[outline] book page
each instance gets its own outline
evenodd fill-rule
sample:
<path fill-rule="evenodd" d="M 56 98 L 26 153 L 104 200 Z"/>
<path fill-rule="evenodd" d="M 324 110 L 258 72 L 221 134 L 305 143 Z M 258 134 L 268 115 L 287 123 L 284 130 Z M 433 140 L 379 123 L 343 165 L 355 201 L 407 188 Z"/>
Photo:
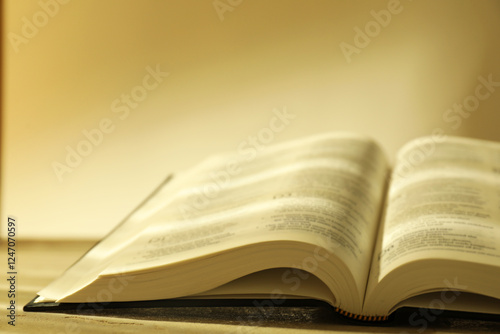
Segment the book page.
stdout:
<path fill-rule="evenodd" d="M 451 137 L 441 141 L 431 137 L 414 141 L 402 149 L 396 164 L 390 189 L 388 195 L 388 203 L 379 258 L 379 280 L 393 269 L 405 263 L 416 260 L 430 258 L 456 259 L 500 267 L 500 180 L 500 144 L 483 141 Z"/>
<path fill-rule="evenodd" d="M 340 258 L 349 268 L 357 279 L 356 284 L 362 292 L 365 288 L 388 168 L 385 158 L 379 147 L 370 139 L 350 134 L 321 136 L 279 145 L 259 152 L 241 151 L 236 154 L 217 157 L 207 162 L 183 189 L 170 199 L 169 205 L 160 210 L 132 244 L 114 260 L 103 274 L 107 274 L 168 265 L 249 244 L 281 240 L 297 241 L 319 246 Z"/>
<path fill-rule="evenodd" d="M 240 145 L 237 152 L 216 156 L 185 172 L 170 185 L 158 192 L 130 218 L 132 223 L 124 224 L 99 244 L 54 283 L 42 291 L 40 300 L 63 300 L 100 276 L 161 270 L 169 265 L 174 265 L 217 254 L 234 248 L 268 242 L 296 242 L 316 247 L 315 255 L 322 261 L 332 254 L 341 261 L 355 278 L 356 294 L 364 294 L 388 169 L 384 155 L 378 145 L 370 139 L 352 134 L 327 134 L 273 146 L 266 149 Z M 308 255 L 293 264 L 283 256 L 275 259 L 264 258 L 255 260 L 278 267 L 292 267 L 315 271 L 320 265 L 310 266 L 311 253 L 302 253 Z M 229 268 L 243 272 L 248 263 L 238 263 L 239 268 Z M 293 254 L 301 254 L 294 249 Z"/>

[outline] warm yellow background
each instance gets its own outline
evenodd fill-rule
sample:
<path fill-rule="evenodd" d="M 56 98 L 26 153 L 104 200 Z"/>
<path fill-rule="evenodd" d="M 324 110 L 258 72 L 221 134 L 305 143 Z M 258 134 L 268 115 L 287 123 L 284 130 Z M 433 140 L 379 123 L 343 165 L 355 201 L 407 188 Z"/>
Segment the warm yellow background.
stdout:
<path fill-rule="evenodd" d="M 342 42 L 353 44 L 355 26 L 362 28 L 374 19 L 369 11 L 386 9 L 389 1 L 286 1 L 268 0 L 220 1 L 235 4 L 221 22 L 211 0 L 73 1 L 60 5 L 55 14 L 27 43 L 14 47 L 6 36 L 22 35 L 23 17 L 30 22 L 42 9 L 38 1 L 6 0 L 4 12 L 4 66 L 2 174 L 2 225 L 8 215 L 16 216 L 20 225 L 19 236 L 24 238 L 99 237 L 109 230 L 138 203 L 166 174 L 184 169 L 214 152 L 235 150 L 239 143 L 268 125 L 274 108 L 285 109 L 297 116 L 284 131 L 276 135 L 275 142 L 324 131 L 348 130 L 370 135 L 377 139 L 391 158 L 404 142 L 418 136 L 428 135 L 437 127 L 449 134 L 500 140 L 500 87 L 456 130 L 443 120 L 444 111 L 475 92 L 479 77 L 491 75 L 500 82 L 500 1 L 401 1 L 402 10 L 348 64 L 339 46 Z M 54 161 L 64 162 L 68 145 L 74 148 L 84 138 L 82 131 L 98 127 L 103 118 L 112 119 L 115 127 L 82 163 L 59 182 L 52 167 Z M 112 102 L 142 82 L 147 66 L 157 66 L 170 74 L 124 121 L 111 111 Z M 41 0 L 46 4 L 56 0 Z"/>

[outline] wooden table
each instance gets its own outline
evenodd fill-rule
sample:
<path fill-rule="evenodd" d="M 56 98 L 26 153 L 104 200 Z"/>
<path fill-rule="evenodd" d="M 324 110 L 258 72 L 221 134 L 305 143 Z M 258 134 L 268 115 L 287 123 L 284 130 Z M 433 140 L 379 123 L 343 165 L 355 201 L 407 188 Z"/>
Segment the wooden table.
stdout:
<path fill-rule="evenodd" d="M 421 326 L 413 327 L 404 322 L 398 321 L 381 327 L 363 326 L 352 324 L 333 313 L 327 308 L 314 306 L 304 307 L 286 307 L 269 309 L 266 313 L 251 307 L 178 307 L 143 310 L 109 310 L 106 314 L 98 316 L 88 316 L 77 314 L 23 312 L 22 307 L 34 297 L 37 292 L 58 276 L 92 246 L 94 242 L 84 241 L 61 242 L 37 241 L 19 241 L 16 247 L 17 258 L 16 315 L 15 327 L 8 325 L 7 309 L 9 301 L 6 293 L 10 286 L 5 278 L 0 283 L 0 302 L 1 312 L 0 333 L 132 333 L 136 332 L 153 333 L 309 333 L 319 334 L 326 333 L 493 333 L 500 333 L 500 322 L 442 317 L 428 323 L 425 332 Z M 2 267 L 6 268 L 7 259 L 5 243 L 2 240 Z"/>

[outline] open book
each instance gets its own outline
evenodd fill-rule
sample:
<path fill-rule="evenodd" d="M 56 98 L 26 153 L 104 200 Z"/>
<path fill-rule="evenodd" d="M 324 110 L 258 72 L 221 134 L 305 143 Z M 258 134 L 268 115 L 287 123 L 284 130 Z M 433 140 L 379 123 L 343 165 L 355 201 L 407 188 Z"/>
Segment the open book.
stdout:
<path fill-rule="evenodd" d="M 269 299 L 278 306 L 285 299 L 316 299 L 329 303 L 341 313 L 360 320 L 382 320 L 399 308 L 405 306 L 500 314 L 500 144 L 465 138 L 437 136 L 416 139 L 401 148 L 391 169 L 382 150 L 372 139 L 349 133 L 331 133 L 273 146 L 262 150 L 243 144 L 235 153 L 216 156 L 166 182 L 121 224 L 55 281 L 40 292 L 24 310 L 38 310 L 37 306 L 65 303 L 111 302 L 174 299 L 232 298 Z"/>

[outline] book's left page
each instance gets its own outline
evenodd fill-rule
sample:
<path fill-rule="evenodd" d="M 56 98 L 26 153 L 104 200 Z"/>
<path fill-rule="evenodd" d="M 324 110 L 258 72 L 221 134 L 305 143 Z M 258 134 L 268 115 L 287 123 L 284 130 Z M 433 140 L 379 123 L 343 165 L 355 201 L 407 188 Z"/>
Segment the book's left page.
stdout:
<path fill-rule="evenodd" d="M 59 285 L 44 290 L 40 293 L 43 297 L 65 302 L 81 302 L 88 293 L 96 293 L 114 278 L 125 273 L 132 275 L 134 288 L 117 296 L 115 300 L 141 300 L 171 298 L 200 293 L 256 271 L 279 267 L 300 267 L 304 259 L 319 255 L 327 260 L 310 270 L 327 284 L 331 290 L 344 295 L 342 304 L 360 308 L 368 273 L 388 167 L 381 149 L 370 139 L 358 135 L 341 133 L 317 136 L 274 146 L 261 151 L 249 146 L 243 147 L 235 154 L 216 156 L 182 175 L 182 180 L 172 184 L 156 195 L 134 215 L 140 228 L 128 230 L 108 238 L 109 252 L 100 257 L 104 260 L 88 259 L 82 261 L 95 264 L 81 280 L 63 292 Z M 59 280 L 66 282 L 67 275 Z"/>

